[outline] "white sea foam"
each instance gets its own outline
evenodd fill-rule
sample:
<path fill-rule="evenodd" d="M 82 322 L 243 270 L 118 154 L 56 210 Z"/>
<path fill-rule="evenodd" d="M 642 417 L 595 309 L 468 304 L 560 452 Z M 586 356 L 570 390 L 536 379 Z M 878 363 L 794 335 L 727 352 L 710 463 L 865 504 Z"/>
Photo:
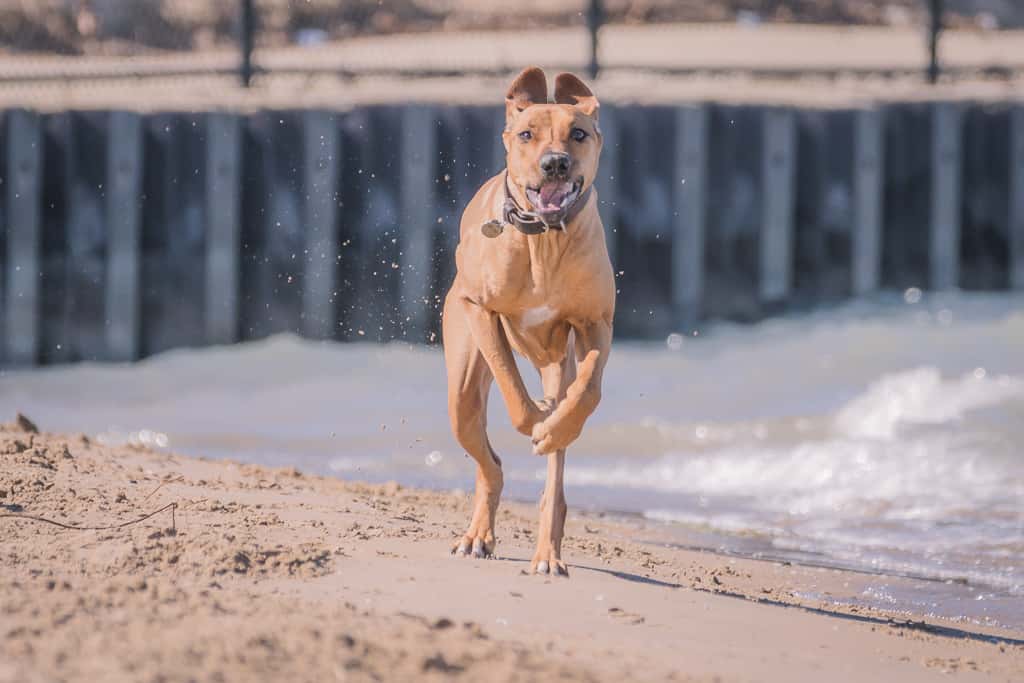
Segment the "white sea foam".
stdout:
<path fill-rule="evenodd" d="M 650 459 L 616 458 L 599 461 L 570 461 L 565 478 L 572 487 L 636 491 L 637 499 L 658 495 L 658 504 L 642 510 L 648 519 L 684 524 L 697 530 L 766 537 L 775 551 L 824 555 L 843 563 L 946 579 L 964 577 L 1024 596 L 1024 465 L 1018 445 L 1024 436 L 1024 380 L 1020 375 L 992 374 L 980 369 L 945 378 L 938 368 L 927 366 L 883 375 L 836 410 L 832 415 L 676 425 L 648 416 L 634 426 L 618 426 L 619 435 L 628 430 L 635 437 L 645 431 L 675 450 Z"/>
<path fill-rule="evenodd" d="M 862 508 L 870 503 L 891 503 L 907 516 L 940 515 L 944 505 L 997 501 L 1014 492 L 1016 469 L 983 462 L 985 456 L 952 437 L 944 436 L 889 443 L 850 439 L 841 439 L 793 444 L 790 448 L 760 448 L 746 444 L 697 455 L 675 453 L 644 463 L 625 461 L 597 466 L 573 463 L 565 473 L 570 485 L 642 489 L 673 493 L 750 499 L 753 508 L 795 515 L 829 512 L 856 503 Z"/>
<path fill-rule="evenodd" d="M 944 380 L 936 367 L 921 367 L 910 371 L 885 376 L 874 382 L 865 393 L 848 403 L 837 415 L 836 422 L 839 431 L 850 436 L 891 439 L 902 424 L 939 424 L 960 419 L 966 412 L 1002 402 L 1008 399 L 1024 397 L 1024 379 L 1009 376 L 989 377 L 983 370 L 970 372 L 957 379 Z"/>

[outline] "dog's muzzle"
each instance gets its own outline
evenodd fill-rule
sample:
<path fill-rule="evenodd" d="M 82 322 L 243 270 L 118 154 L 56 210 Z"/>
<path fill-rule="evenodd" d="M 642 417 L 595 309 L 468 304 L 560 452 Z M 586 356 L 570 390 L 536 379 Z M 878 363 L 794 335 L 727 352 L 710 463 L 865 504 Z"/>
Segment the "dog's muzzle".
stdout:
<path fill-rule="evenodd" d="M 568 183 L 569 187 L 558 187 L 547 190 L 546 199 L 554 204 L 540 204 L 531 197 L 532 192 L 542 192 L 527 189 L 527 196 L 534 206 L 550 206 L 556 209 L 551 211 L 533 211 L 522 208 L 515 200 L 511 192 L 508 173 L 506 172 L 504 183 L 505 196 L 502 221 L 489 221 L 482 226 L 482 231 L 485 236 L 496 237 L 502 232 L 505 224 L 512 225 L 525 234 L 532 235 L 541 234 L 550 229 L 564 229 L 566 224 L 575 218 L 586 204 L 592 190 L 591 186 L 581 193 L 580 189 L 583 183 L 582 178 L 573 183 Z"/>

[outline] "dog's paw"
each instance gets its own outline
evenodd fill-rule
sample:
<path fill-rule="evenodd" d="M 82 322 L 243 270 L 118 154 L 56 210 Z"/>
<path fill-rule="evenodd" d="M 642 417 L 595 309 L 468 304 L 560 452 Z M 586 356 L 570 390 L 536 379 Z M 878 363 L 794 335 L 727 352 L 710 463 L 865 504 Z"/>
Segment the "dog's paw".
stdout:
<path fill-rule="evenodd" d="M 539 421 L 546 419 L 553 413 L 557 406 L 557 399 L 546 397 L 542 399 L 532 399 L 535 405 L 541 414 L 541 418 Z"/>
<path fill-rule="evenodd" d="M 555 411 L 558 404 L 556 399 L 546 397 L 542 399 L 533 399 L 533 402 L 538 412 L 535 416 L 535 420 L 530 428 L 529 434 L 531 437 L 537 426 L 548 420 Z"/>
<path fill-rule="evenodd" d="M 452 547 L 451 554 L 457 556 L 487 559 L 493 558 L 496 543 L 492 537 L 489 541 L 480 537 L 475 538 L 467 534 Z"/>
<path fill-rule="evenodd" d="M 581 431 L 572 421 L 556 413 L 535 426 L 531 435 L 533 446 L 534 455 L 546 455 L 567 448 L 579 435 Z"/>
<path fill-rule="evenodd" d="M 548 419 L 555 410 L 557 406 L 557 402 L 554 398 L 531 399 L 532 405 L 528 405 L 523 413 L 517 417 L 513 415 L 513 424 L 517 431 L 527 436 L 531 436 L 533 430 L 539 424 Z"/>
<path fill-rule="evenodd" d="M 567 566 L 553 549 L 538 549 L 531 561 L 530 574 L 561 576 L 568 578 L 569 574 Z"/>

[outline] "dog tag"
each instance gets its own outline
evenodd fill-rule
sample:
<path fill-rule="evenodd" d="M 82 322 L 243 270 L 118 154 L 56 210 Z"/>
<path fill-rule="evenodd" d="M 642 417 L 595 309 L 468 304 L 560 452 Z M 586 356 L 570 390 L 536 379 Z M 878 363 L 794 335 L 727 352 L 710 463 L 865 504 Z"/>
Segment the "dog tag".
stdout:
<path fill-rule="evenodd" d="M 492 220 L 483 224 L 481 228 L 483 234 L 489 238 L 494 238 L 498 236 L 503 232 L 504 226 L 499 220 Z"/>

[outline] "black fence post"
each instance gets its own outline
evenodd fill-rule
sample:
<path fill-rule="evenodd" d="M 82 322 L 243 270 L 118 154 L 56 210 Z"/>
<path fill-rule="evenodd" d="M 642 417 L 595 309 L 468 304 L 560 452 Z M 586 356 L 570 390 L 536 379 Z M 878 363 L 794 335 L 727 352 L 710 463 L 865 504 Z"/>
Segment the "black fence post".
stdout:
<path fill-rule="evenodd" d="M 254 39 L 255 23 L 255 12 L 253 0 L 241 0 L 240 5 L 239 32 L 239 41 L 241 56 L 240 69 L 239 73 L 242 86 L 246 88 L 250 87 L 253 74 L 252 56 Z"/>
<path fill-rule="evenodd" d="M 930 0 L 929 52 L 930 58 L 927 76 L 929 83 L 933 84 L 937 83 L 940 73 L 940 69 L 938 55 L 938 45 L 941 32 L 943 28 L 943 0 Z"/>
<path fill-rule="evenodd" d="M 590 0 L 587 16 L 587 24 L 590 35 L 591 50 L 590 63 L 588 69 L 589 75 L 591 79 L 596 78 L 599 72 L 598 51 L 598 33 L 600 28 L 604 21 L 604 12 L 602 0 Z"/>

